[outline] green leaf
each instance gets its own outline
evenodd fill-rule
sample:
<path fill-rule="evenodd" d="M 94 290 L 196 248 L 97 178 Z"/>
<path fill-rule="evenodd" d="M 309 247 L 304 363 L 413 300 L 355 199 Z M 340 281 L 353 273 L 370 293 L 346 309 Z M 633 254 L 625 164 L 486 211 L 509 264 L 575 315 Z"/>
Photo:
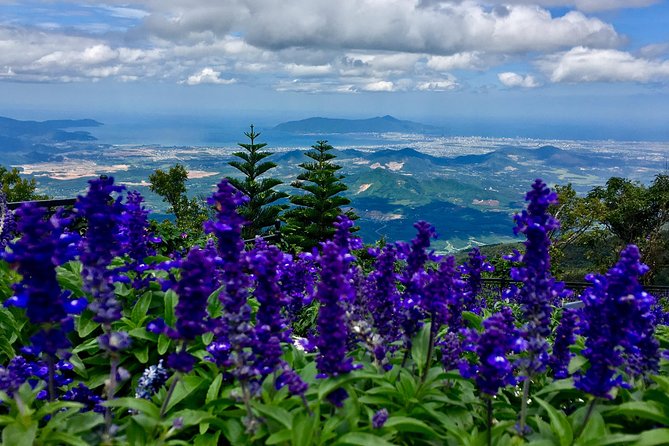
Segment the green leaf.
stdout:
<path fill-rule="evenodd" d="M 402 416 L 394 416 L 389 418 L 384 425 L 384 428 L 393 428 L 400 432 L 406 432 L 421 433 L 434 438 L 439 436 L 432 428 L 422 421 L 414 418 Z"/>
<path fill-rule="evenodd" d="M 208 382 L 197 376 L 182 376 L 177 385 L 168 403 L 167 412 L 198 389 L 199 387 Z"/>
<path fill-rule="evenodd" d="M 291 441 L 292 435 L 292 431 L 288 429 L 284 429 L 269 436 L 265 442 L 265 444 L 270 445 L 287 442 Z"/>
<path fill-rule="evenodd" d="M 665 425 L 669 425 L 669 417 L 661 406 L 653 402 L 643 401 L 630 401 L 621 404 L 615 407 L 608 412 L 608 414 L 615 415 L 620 415 L 628 417 L 636 417 L 657 422 Z"/>
<path fill-rule="evenodd" d="M 669 443 L 669 428 L 662 428 L 660 429 L 655 429 L 647 431 L 640 434 L 638 440 L 632 446 L 648 446 L 665 445 Z"/>
<path fill-rule="evenodd" d="M 70 433 L 62 432 L 52 432 L 47 436 L 49 437 L 42 440 L 46 443 L 50 443 L 58 445 L 86 446 L 89 446 L 89 443 L 83 440 L 77 436 Z"/>
<path fill-rule="evenodd" d="M 291 430 L 293 423 L 293 417 L 287 410 L 277 406 L 267 406 L 257 403 L 252 406 L 257 410 L 257 411 L 267 418 L 273 419 L 279 423 L 284 427 Z"/>
<path fill-rule="evenodd" d="M 164 355 L 168 350 L 171 344 L 171 339 L 162 333 L 158 338 L 157 350 L 159 355 Z"/>
<path fill-rule="evenodd" d="M 573 430 L 566 416 L 563 412 L 556 409 L 544 400 L 535 397 L 535 399 L 546 411 L 550 420 L 551 428 L 558 439 L 561 446 L 571 446 L 573 439 Z"/>
<path fill-rule="evenodd" d="M 218 398 L 219 393 L 223 378 L 222 374 L 218 374 L 211 384 L 207 392 L 205 403 L 208 404 Z"/>
<path fill-rule="evenodd" d="M 431 323 L 425 323 L 413 340 L 412 345 L 411 354 L 420 374 L 425 369 L 426 365 L 429 348 L 431 325 Z"/>
<path fill-rule="evenodd" d="M 142 412 L 152 418 L 156 419 L 160 419 L 160 411 L 158 407 L 150 401 L 140 398 L 125 397 L 123 398 L 119 398 L 109 401 L 103 402 L 102 405 L 106 407 L 119 407 Z"/>
<path fill-rule="evenodd" d="M 222 432 L 218 431 L 214 433 L 207 433 L 196 436 L 194 442 L 194 446 L 219 446 L 219 438 L 221 433 Z"/>
<path fill-rule="evenodd" d="M 310 416 L 305 413 L 300 413 L 293 422 L 292 439 L 291 446 L 309 446 L 315 443 L 313 440 L 318 430 L 318 420 L 316 416 Z"/>
<path fill-rule="evenodd" d="M 375 435 L 369 433 L 359 432 L 351 432 L 342 436 L 335 444 L 336 445 L 370 446 L 393 446 L 393 444 L 382 438 Z"/>
<path fill-rule="evenodd" d="M 152 301 L 153 294 L 150 292 L 145 292 L 140 297 L 133 308 L 131 314 L 131 320 L 137 324 L 141 324 L 143 320 L 147 315 L 150 306 Z"/>
<path fill-rule="evenodd" d="M 148 345 L 144 345 L 144 346 L 137 349 L 133 350 L 134 355 L 140 363 L 145 364 L 148 362 L 149 356 L 149 347 Z"/>
<path fill-rule="evenodd" d="M 38 427 L 38 421 L 32 421 L 27 425 L 17 422 L 8 425 L 3 429 L 2 434 L 3 446 L 33 446 L 35 440 Z"/>
<path fill-rule="evenodd" d="M 90 431 L 95 427 L 103 423 L 104 421 L 103 415 L 95 412 L 87 412 L 79 413 L 67 420 L 66 429 L 67 432 L 75 434 Z"/>
<path fill-rule="evenodd" d="M 467 311 L 463 311 L 462 314 L 463 319 L 469 322 L 470 327 L 475 329 L 478 331 L 482 330 L 482 325 L 483 317 L 474 313 Z"/>
<path fill-rule="evenodd" d="M 100 324 L 92 320 L 93 316 L 94 316 L 93 312 L 89 310 L 85 310 L 81 315 L 75 317 L 76 324 L 77 330 L 78 335 L 82 338 L 86 338 L 96 329 L 100 326 Z"/>
<path fill-rule="evenodd" d="M 168 290 L 164 296 L 164 319 L 165 323 L 169 326 L 174 326 L 176 321 L 175 314 L 175 307 L 178 300 L 178 296 L 176 294 L 173 290 Z"/>

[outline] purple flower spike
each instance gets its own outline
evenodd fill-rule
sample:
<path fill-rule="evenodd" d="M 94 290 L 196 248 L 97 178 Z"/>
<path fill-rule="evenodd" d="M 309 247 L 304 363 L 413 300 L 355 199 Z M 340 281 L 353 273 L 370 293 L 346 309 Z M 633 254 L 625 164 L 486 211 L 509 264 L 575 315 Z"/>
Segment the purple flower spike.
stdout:
<path fill-rule="evenodd" d="M 644 291 L 639 282 L 639 277 L 648 271 L 648 267 L 641 262 L 638 248 L 634 245 L 630 245 L 621 252 L 620 259 L 605 275 L 588 275 L 585 279 L 593 284 L 582 294 L 584 324 L 583 335 L 587 337 L 586 345 L 583 354 L 589 361 L 589 368 L 584 372 L 580 372 L 575 375 L 575 387 L 598 397 L 610 398 L 610 392 L 613 387 L 628 386 L 623 377 L 624 372 L 634 377 L 656 372 L 659 366 L 658 341 L 654 337 L 655 323 L 651 308 L 655 302 L 654 297 Z"/>
<path fill-rule="evenodd" d="M 482 255 L 478 247 L 474 247 L 468 254 L 469 259 L 466 263 L 460 266 L 460 271 L 467 276 L 467 289 L 468 293 L 466 299 L 465 309 L 474 312 L 479 313 L 481 304 L 479 296 L 482 288 L 482 273 L 495 271 L 493 265 L 488 262 L 486 256 Z"/>
<path fill-rule="evenodd" d="M 558 380 L 569 376 L 568 370 L 569 362 L 574 355 L 570 352 L 569 347 L 574 344 L 579 327 L 578 311 L 574 309 L 567 309 L 563 311 L 561 320 L 555 334 L 555 338 L 552 353 L 549 360 L 549 365 L 553 371 L 554 377 Z"/>
<path fill-rule="evenodd" d="M 520 344 L 520 334 L 514 325 L 513 315 L 509 307 L 505 307 L 499 312 L 494 314 L 483 322 L 484 331 L 480 334 L 472 330 L 467 331 L 467 338 L 464 346 L 465 350 L 475 352 L 479 359 L 478 363 L 472 364 L 466 361 L 460 362 L 460 373 L 467 378 L 474 378 L 477 386 L 483 393 L 493 396 L 497 394 L 500 388 L 516 384 L 517 380 L 514 374 L 513 362 L 507 357 L 510 353 L 518 351 Z"/>
<path fill-rule="evenodd" d="M 22 234 L 21 238 L 10 244 L 11 253 L 3 256 L 23 277 L 20 282 L 14 285 L 14 296 L 7 300 L 6 304 L 24 307 L 30 322 L 41 327 L 31 338 L 32 343 L 31 352 L 36 355 L 42 352 L 53 357 L 58 351 L 69 349 L 70 343 L 66 336 L 73 328 L 72 319 L 67 315 L 79 311 L 81 306 L 78 300 L 68 300 L 69 293 L 63 293 L 58 283 L 55 269 L 59 260 L 59 253 L 62 246 L 61 239 L 64 229 L 55 217 L 46 221 L 46 213 L 44 209 L 31 204 L 24 204 L 17 212 L 19 223 L 18 231 Z"/>
<path fill-rule="evenodd" d="M 548 212 L 548 207 L 557 202 L 557 194 L 551 191 L 542 180 L 537 179 L 524 199 L 529 202 L 527 209 L 513 218 L 516 222 L 515 234 L 523 233 L 526 237 L 525 253 L 519 256 L 518 252 L 513 260 L 522 262 L 523 266 L 512 268 L 511 272 L 512 280 L 523 281 L 523 286 L 516 291 L 516 299 L 521 304 L 524 315 L 527 321 L 522 331 L 528 347 L 526 355 L 520 360 L 519 365 L 526 377 L 531 377 L 545 369 L 549 358 L 546 338 L 550 333 L 550 323 L 553 304 L 558 304 L 571 294 L 564 287 L 564 283 L 555 281 L 550 272 L 550 232 L 558 228 L 560 224 Z"/>
<path fill-rule="evenodd" d="M 2 251 L 7 244 L 11 237 L 15 224 L 12 212 L 7 206 L 7 202 L 6 195 L 0 189 L 0 251 Z"/>
<path fill-rule="evenodd" d="M 113 198 L 112 194 L 118 193 L 124 190 L 122 186 L 115 185 L 112 177 L 104 177 L 99 179 L 89 181 L 89 189 L 87 194 L 78 198 L 75 208 L 79 214 L 86 218 L 88 225 L 85 237 L 82 241 L 80 258 L 83 266 L 83 275 L 84 289 L 93 299 L 89 307 L 95 314 L 94 321 L 105 324 L 109 324 L 121 318 L 121 303 L 116 299 L 113 282 L 114 273 L 107 268 L 115 256 L 121 254 L 122 249 L 119 236 L 121 222 L 124 208 L 121 202 L 122 197 Z"/>
<path fill-rule="evenodd" d="M 353 258 L 346 250 L 342 251 L 341 247 L 332 242 L 324 242 L 322 246 L 322 252 L 320 256 L 321 272 L 321 280 L 318 286 L 317 298 L 321 304 L 317 320 L 318 330 L 318 336 L 315 341 L 319 351 L 316 361 L 319 373 L 318 377 L 337 376 L 348 373 L 354 369 L 352 359 L 347 357 L 348 350 L 347 341 L 349 336 L 344 305 L 346 301 L 351 301 L 355 292 L 348 278 L 349 266 Z M 343 393 L 339 392 L 333 397 L 335 404 L 340 403 L 346 398 Z"/>
<path fill-rule="evenodd" d="M 383 427 L 389 416 L 388 410 L 384 408 L 383 408 L 375 412 L 375 413 L 372 418 L 372 427 L 375 429 L 379 429 Z"/>

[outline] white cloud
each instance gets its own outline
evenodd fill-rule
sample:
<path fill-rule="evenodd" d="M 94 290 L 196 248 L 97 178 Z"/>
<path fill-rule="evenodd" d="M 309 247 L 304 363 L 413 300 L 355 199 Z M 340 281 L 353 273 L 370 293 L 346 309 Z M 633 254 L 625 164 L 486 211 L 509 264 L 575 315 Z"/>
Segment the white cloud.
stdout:
<path fill-rule="evenodd" d="M 482 59 L 484 58 L 481 52 L 477 51 L 472 51 L 468 52 L 462 52 L 447 56 L 430 56 L 427 62 L 427 67 L 436 71 L 445 72 L 456 70 L 480 70 L 485 68 L 488 64 Z"/>
<path fill-rule="evenodd" d="M 332 72 L 332 66 L 328 64 L 326 65 L 318 65 L 312 66 L 292 63 L 284 64 L 283 68 L 286 72 L 293 76 L 315 76 L 324 75 Z"/>
<path fill-rule="evenodd" d="M 627 52 L 609 49 L 593 49 L 580 46 L 568 51 L 543 58 L 537 65 L 545 72 L 552 82 L 632 82 L 645 83 L 664 80 L 669 80 L 669 60 L 652 59 L 635 56 Z"/>
<path fill-rule="evenodd" d="M 376 82 L 365 83 L 361 88 L 363 91 L 378 92 L 391 92 L 396 90 L 395 84 L 391 81 L 374 81 Z"/>
<path fill-rule="evenodd" d="M 237 80 L 233 78 L 231 79 L 224 79 L 220 78 L 221 73 L 209 67 L 203 69 L 199 72 L 190 76 L 186 79 L 185 83 L 189 85 L 210 84 L 216 84 L 225 85 L 232 84 L 237 82 Z"/>
<path fill-rule="evenodd" d="M 614 10 L 619 9 L 642 8 L 658 3 L 662 0 L 487 0 L 486 3 L 492 5 L 512 5 L 516 4 L 532 5 L 536 5 L 544 7 L 574 7 L 585 12 L 592 12 Z M 464 0 L 421 0 L 420 4 L 424 6 L 437 6 L 452 3 L 462 3 Z"/>
<path fill-rule="evenodd" d="M 512 72 L 503 72 L 498 74 L 498 78 L 502 84 L 508 87 L 536 88 L 542 85 L 531 75 L 523 75 Z"/>
<path fill-rule="evenodd" d="M 419 82 L 414 89 L 421 91 L 447 91 L 456 89 L 460 85 L 453 79 L 447 79 L 445 80 L 436 80 L 423 82 Z"/>

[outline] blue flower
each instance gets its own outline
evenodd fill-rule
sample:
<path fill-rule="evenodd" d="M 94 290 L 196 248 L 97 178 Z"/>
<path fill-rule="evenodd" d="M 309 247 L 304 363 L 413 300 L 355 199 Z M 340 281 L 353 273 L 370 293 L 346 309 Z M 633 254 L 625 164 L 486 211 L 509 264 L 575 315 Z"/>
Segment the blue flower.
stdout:
<path fill-rule="evenodd" d="M 15 224 L 13 214 L 7 205 L 6 195 L 0 189 L 0 250 L 1 252 L 11 238 L 14 228 Z"/>
<path fill-rule="evenodd" d="M 624 374 L 634 377 L 656 372 L 659 365 L 658 341 L 654 338 L 655 320 L 651 309 L 656 300 L 643 289 L 639 282 L 639 277 L 648 271 L 648 267 L 641 262 L 638 248 L 634 245 L 630 245 L 621 252 L 620 259 L 605 275 L 588 275 L 585 279 L 593 284 L 582 294 L 584 326 L 582 332 L 587 338 L 585 348 L 581 354 L 589 360 L 589 367 L 586 371 L 575 374 L 575 387 L 598 397 L 610 398 L 611 389 L 618 386 L 628 386 Z"/>
<path fill-rule="evenodd" d="M 138 379 L 135 391 L 135 398 L 151 399 L 166 382 L 169 377 L 167 369 L 163 367 L 163 360 L 160 360 L 158 364 L 152 365 L 144 370 L 141 377 Z"/>
<path fill-rule="evenodd" d="M 460 266 L 460 271 L 467 276 L 467 291 L 465 309 L 474 312 L 479 313 L 481 304 L 479 296 L 482 288 L 482 272 L 494 272 L 494 267 L 488 262 L 486 257 L 480 251 L 478 247 L 475 247 L 468 253 L 468 262 Z"/>
<path fill-rule="evenodd" d="M 321 270 L 321 277 L 317 290 L 316 297 L 320 304 L 317 321 L 318 333 L 315 342 L 319 350 L 316 360 L 319 377 L 336 376 L 348 373 L 354 368 L 352 358 L 347 357 L 348 349 L 347 341 L 349 336 L 346 318 L 345 303 L 351 301 L 355 295 L 355 290 L 348 279 L 349 266 L 353 259 L 349 252 L 333 242 L 323 242 L 319 259 Z"/>
<path fill-rule="evenodd" d="M 384 408 L 381 409 L 375 412 L 372 418 L 372 427 L 375 429 L 379 429 L 383 427 L 389 416 L 388 410 Z"/>
<path fill-rule="evenodd" d="M 59 351 L 68 349 L 71 345 L 66 335 L 74 328 L 69 314 L 78 313 L 84 309 L 87 303 L 85 299 L 69 299 L 69 292 L 63 293 L 57 280 L 55 268 L 59 259 L 60 240 L 63 229 L 54 218 L 47 220 L 45 210 L 32 204 L 25 204 L 16 211 L 19 221 L 18 231 L 22 234 L 21 238 L 10 244 L 11 253 L 7 253 L 4 257 L 22 276 L 21 281 L 14 285 L 14 295 L 6 301 L 4 305 L 13 305 L 25 308 L 30 322 L 40 327 L 31 339 L 31 350 L 36 356 L 42 352 L 53 357 Z"/>
<path fill-rule="evenodd" d="M 498 393 L 499 389 L 517 383 L 517 379 L 514 373 L 513 361 L 509 359 L 510 354 L 518 352 L 520 347 L 520 334 L 514 324 L 513 315 L 509 307 L 505 307 L 499 312 L 494 314 L 483 322 L 483 333 L 478 333 L 472 330 L 466 332 L 467 336 L 464 346 L 465 350 L 474 352 L 479 359 L 475 364 L 464 360 L 460 364 L 460 373 L 467 378 L 474 378 L 476 384 L 480 391 L 488 395 L 494 396 Z"/>
<path fill-rule="evenodd" d="M 550 333 L 550 323 L 553 303 L 558 304 L 570 294 L 564 287 L 564 283 L 555 281 L 550 272 L 550 233 L 559 227 L 557 220 L 552 217 L 548 211 L 549 206 L 557 202 L 557 194 L 551 191 L 542 180 L 537 179 L 524 199 L 529 202 L 526 210 L 514 217 L 516 224 L 513 232 L 524 234 L 526 238 L 524 255 L 516 254 L 513 259 L 522 262 L 522 266 L 511 268 L 511 279 L 523 282 L 523 286 L 516 290 L 516 299 L 521 305 L 526 322 L 521 331 L 526 341 L 527 349 L 526 355 L 518 362 L 526 377 L 531 377 L 545 369 L 548 361 L 548 345 L 546 338 Z"/>
<path fill-rule="evenodd" d="M 563 311 L 560 323 L 554 335 L 554 342 L 552 352 L 548 364 L 552 370 L 555 378 L 560 379 L 569 377 L 568 368 L 571 359 L 574 355 L 570 352 L 569 348 L 575 341 L 579 326 L 578 310 L 574 309 L 567 309 Z"/>

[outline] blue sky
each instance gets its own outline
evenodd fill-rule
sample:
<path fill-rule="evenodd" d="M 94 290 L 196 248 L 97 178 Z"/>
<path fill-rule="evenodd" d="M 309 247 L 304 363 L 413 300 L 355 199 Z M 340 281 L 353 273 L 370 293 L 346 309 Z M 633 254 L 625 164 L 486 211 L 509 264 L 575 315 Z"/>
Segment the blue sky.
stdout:
<path fill-rule="evenodd" d="M 600 137 L 610 128 L 612 138 L 641 139 L 669 138 L 669 3 L 656 0 L 253 0 L 47 1 L 0 1 L 0 115 L 22 118 L 137 116 L 256 116 L 275 121 L 313 116 L 362 117 L 387 114 L 436 123 L 468 122 L 467 133 L 476 133 L 476 123 L 513 123 L 522 134 L 522 126 L 563 125 L 567 128 L 598 128 Z"/>

